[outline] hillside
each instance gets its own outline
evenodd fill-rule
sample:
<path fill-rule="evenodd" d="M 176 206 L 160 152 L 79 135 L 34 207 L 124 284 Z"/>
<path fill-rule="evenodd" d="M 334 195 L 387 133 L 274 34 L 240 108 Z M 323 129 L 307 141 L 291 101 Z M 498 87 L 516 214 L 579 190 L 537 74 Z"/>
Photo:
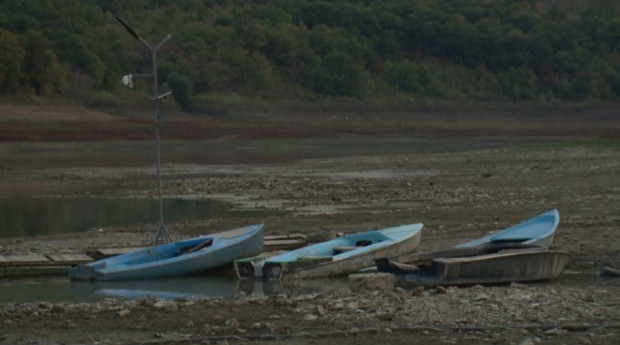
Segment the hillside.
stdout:
<path fill-rule="evenodd" d="M 287 103 L 350 99 L 363 100 L 378 99 L 417 101 L 421 100 L 527 102 L 554 104 L 570 101 L 618 101 L 620 97 L 620 3 L 612 0 L 582 1 L 527 0 L 477 1 L 472 0 L 306 1 L 280 0 L 266 1 L 218 0 L 148 1 L 71 1 L 34 0 L 25 2 L 7 1 L 0 3 L 0 94 L 60 95 L 88 106 L 116 106 L 127 100 L 127 91 L 121 89 L 120 78 L 128 73 L 148 73 L 151 67 L 150 53 L 113 19 L 117 14 L 151 44 L 156 44 L 170 32 L 173 36 L 158 54 L 158 71 L 162 88 L 174 90 L 175 101 L 186 111 L 212 112 L 257 100 Z M 150 83 L 138 81 L 136 88 L 146 95 L 150 92 Z"/>

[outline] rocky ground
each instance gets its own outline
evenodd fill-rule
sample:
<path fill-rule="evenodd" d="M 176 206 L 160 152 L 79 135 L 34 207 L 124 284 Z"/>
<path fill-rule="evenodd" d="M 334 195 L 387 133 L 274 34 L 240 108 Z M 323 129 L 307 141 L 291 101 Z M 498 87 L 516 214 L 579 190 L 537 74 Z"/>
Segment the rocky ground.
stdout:
<path fill-rule="evenodd" d="M 423 221 L 422 250 L 447 247 L 511 225 L 557 207 L 562 217 L 554 246 L 571 251 L 575 256 L 562 278 L 552 282 L 491 287 L 396 289 L 389 292 L 326 291 L 314 294 L 289 294 L 264 297 L 240 294 L 234 299 L 180 300 L 107 300 L 89 303 L 9 303 L 0 305 L 0 343 L 84 344 L 239 344 L 243 343 L 270 344 L 337 344 L 341 343 L 380 344 L 614 344 L 620 343 L 620 280 L 602 280 L 598 275 L 601 266 L 620 267 L 620 158 L 617 142 L 585 141 L 443 152 L 337 157 L 257 165 L 200 165 L 181 162 L 164 166 L 164 189 L 167 195 L 216 198 L 234 203 L 239 208 L 284 212 L 258 219 L 216 219 L 168 224 L 177 236 L 188 236 L 258 221 L 266 223 L 266 234 L 276 234 L 323 231 L 348 232 Z M 4 190 L 15 190 L 22 186 L 35 186 L 41 194 L 150 197 L 154 194 L 151 168 L 3 168 L 0 184 Z M 141 245 L 146 225 L 79 234 L 0 240 L 1 253 L 82 252 L 85 247 Z"/>

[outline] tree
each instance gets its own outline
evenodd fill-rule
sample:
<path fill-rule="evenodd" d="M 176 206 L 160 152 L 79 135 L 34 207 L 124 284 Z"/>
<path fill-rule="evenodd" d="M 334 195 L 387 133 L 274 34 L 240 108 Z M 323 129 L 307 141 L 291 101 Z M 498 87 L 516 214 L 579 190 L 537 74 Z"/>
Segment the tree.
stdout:
<path fill-rule="evenodd" d="M 30 31 L 26 34 L 25 41 L 25 49 L 26 53 L 24 67 L 26 86 L 30 88 L 38 94 L 45 95 L 50 95 L 62 91 L 67 84 L 65 72 L 61 67 L 55 54 L 48 43 L 42 35 L 40 31 Z"/>
<path fill-rule="evenodd" d="M 364 91 L 364 76 L 360 67 L 348 56 L 341 53 L 336 52 L 329 54 L 322 59 L 319 70 L 315 71 L 313 86 L 314 91 L 321 95 L 332 96 L 360 96 Z"/>
<path fill-rule="evenodd" d="M 191 111 L 193 107 L 191 100 L 191 96 L 193 92 L 193 88 L 190 80 L 186 76 L 174 73 L 167 77 L 166 83 L 171 90 L 172 90 L 172 94 L 175 100 L 181 107 L 185 111 Z"/>
<path fill-rule="evenodd" d="M 0 28 L 0 91 L 7 92 L 14 92 L 18 90 L 23 76 L 22 65 L 23 67 L 26 52 L 24 48 L 20 45 L 18 36 Z"/>

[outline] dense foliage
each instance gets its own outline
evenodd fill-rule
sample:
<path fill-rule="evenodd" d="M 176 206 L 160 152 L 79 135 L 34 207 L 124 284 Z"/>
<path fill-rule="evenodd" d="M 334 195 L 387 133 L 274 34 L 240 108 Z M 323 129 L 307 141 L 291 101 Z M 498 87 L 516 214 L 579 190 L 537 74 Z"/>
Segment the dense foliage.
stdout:
<path fill-rule="evenodd" d="M 130 72 L 145 73 L 150 71 L 151 57 L 146 49 L 115 22 L 114 15 L 121 17 L 151 44 L 157 44 L 168 32 L 174 35 L 158 55 L 158 69 L 163 86 L 174 89 L 175 99 L 186 110 L 204 95 L 240 95 L 244 97 L 311 99 L 332 96 L 364 98 L 388 94 L 398 94 L 417 98 L 495 100 L 575 100 L 590 99 L 617 100 L 620 96 L 620 3 L 616 0 L 499 0 L 495 1 L 459 0 L 314 1 L 310 0 L 154 0 L 146 2 L 139 0 L 30 0 L 26 1 L 3 1 L 0 5 L 0 93 L 27 92 L 41 94 L 63 94 L 74 98 L 85 90 L 103 93 L 118 92 L 121 76 Z"/>

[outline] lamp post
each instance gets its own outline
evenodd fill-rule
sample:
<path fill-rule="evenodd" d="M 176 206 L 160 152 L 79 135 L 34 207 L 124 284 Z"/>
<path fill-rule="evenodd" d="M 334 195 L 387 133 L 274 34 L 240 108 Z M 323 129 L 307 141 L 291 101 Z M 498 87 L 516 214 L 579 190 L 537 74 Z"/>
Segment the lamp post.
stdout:
<path fill-rule="evenodd" d="M 162 47 L 165 42 L 171 38 L 171 34 L 169 34 L 158 44 L 154 47 L 142 38 L 130 27 L 115 15 L 115 20 L 123 26 L 129 33 L 132 36 L 138 40 L 150 50 L 152 54 L 152 74 L 132 74 L 122 77 L 122 83 L 129 87 L 133 87 L 133 77 L 153 77 L 153 98 L 150 100 L 154 102 L 155 108 L 155 112 L 154 116 L 157 158 L 157 176 L 158 186 L 159 208 L 159 217 L 156 235 L 152 245 L 173 241 L 164 223 L 163 216 L 163 201 L 162 194 L 160 144 L 159 128 L 160 120 L 158 105 L 158 101 L 172 94 L 170 91 L 160 95 L 158 93 L 157 71 L 156 62 L 156 53 L 158 49 Z"/>

